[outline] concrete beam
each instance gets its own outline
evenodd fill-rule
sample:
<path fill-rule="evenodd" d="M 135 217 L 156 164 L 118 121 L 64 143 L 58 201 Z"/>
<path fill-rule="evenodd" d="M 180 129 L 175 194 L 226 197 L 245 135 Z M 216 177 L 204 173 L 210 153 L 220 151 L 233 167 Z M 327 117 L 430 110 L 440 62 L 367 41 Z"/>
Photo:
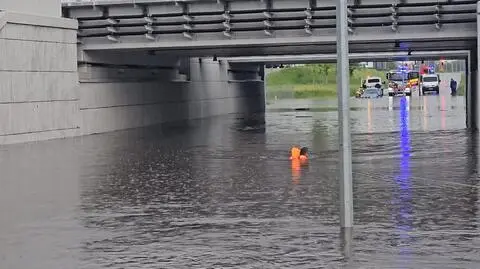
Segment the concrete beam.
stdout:
<path fill-rule="evenodd" d="M 109 42 L 104 38 L 95 40 L 84 38 L 83 50 L 161 50 L 177 48 L 178 49 L 205 49 L 245 47 L 260 47 L 302 45 L 332 45 L 336 44 L 335 31 L 329 35 L 315 36 L 300 36 L 284 37 L 262 38 L 228 39 L 190 40 L 169 40 L 153 42 L 146 42 L 143 36 L 135 38 L 119 38 L 120 42 L 116 43 Z M 477 30 L 475 25 L 471 26 L 466 26 L 459 31 L 459 26 L 447 27 L 440 31 L 429 30 L 424 27 L 414 27 L 409 31 L 394 32 L 374 31 L 376 29 L 371 29 L 363 34 L 350 35 L 349 40 L 351 44 L 360 43 L 393 42 L 397 40 L 420 41 L 437 41 L 444 42 L 452 40 L 476 40 L 477 36 Z M 103 43 L 97 44 L 93 43 L 100 41 Z"/>
<path fill-rule="evenodd" d="M 152 14 L 163 16 L 168 14 L 171 16 L 182 11 L 181 6 L 185 6 L 196 19 L 202 18 L 211 19 L 212 14 L 220 15 L 225 11 L 222 4 L 216 0 L 204 1 L 171 1 L 137 0 L 119 1 L 114 1 L 65 2 L 62 8 L 70 11 L 70 16 L 81 19 L 96 20 L 103 19 L 107 16 L 114 16 L 125 19 L 141 18 L 143 8 L 150 9 Z M 392 5 L 396 3 L 395 10 L 400 24 L 412 22 L 416 20 L 434 19 L 433 15 L 438 13 L 435 8 L 439 3 L 441 7 L 439 20 L 449 19 L 449 15 L 455 14 L 454 19 L 464 18 L 468 14 L 475 15 L 475 1 L 469 0 L 442 2 L 420 0 L 401 3 L 392 2 L 387 3 L 376 0 L 369 1 L 362 1 L 360 5 L 350 6 L 355 11 L 351 16 L 361 20 L 356 22 L 385 23 L 391 25 Z M 317 1 L 311 8 L 311 1 L 305 0 L 283 0 L 271 2 L 271 13 L 275 19 L 293 17 L 303 14 L 308 7 L 312 9 L 308 11 L 313 17 L 314 21 L 326 21 L 326 16 L 334 20 L 335 1 L 331 0 Z M 227 10 L 236 16 L 242 14 L 251 16 L 262 15 L 267 6 L 267 1 L 234 0 L 229 2 Z M 98 12 L 100 8 L 105 9 L 106 13 Z M 174 7 L 177 12 L 172 13 Z M 298 20 L 303 21 L 304 17 Z"/>
<path fill-rule="evenodd" d="M 124 64 L 137 65 L 159 67 L 171 67 L 175 65 L 178 60 L 177 56 L 169 54 L 170 55 L 159 55 L 151 54 L 144 52 L 137 52 L 119 53 L 114 51 L 110 52 L 97 52 L 93 51 L 91 52 L 83 52 L 78 54 L 78 61 L 85 63 L 104 63 L 114 65 L 122 65 Z"/>
<path fill-rule="evenodd" d="M 332 0 L 315 1 L 315 5 L 306 0 L 292 0 L 272 1 L 273 17 L 265 27 L 262 10 L 266 8 L 265 3 L 260 4 L 256 1 L 241 0 L 229 3 L 228 8 L 214 0 L 208 1 L 130 0 L 128 1 L 95 1 L 88 6 L 88 4 L 65 6 L 71 17 L 79 18 L 82 25 L 79 37 L 85 50 L 158 50 L 162 51 L 181 50 L 214 50 L 218 48 L 235 50 L 242 48 L 268 49 L 272 47 L 336 45 L 334 13 L 336 2 Z M 350 44 L 404 41 L 440 41 L 442 46 L 453 41 L 464 40 L 476 40 L 477 32 L 475 12 L 476 2 L 472 0 L 452 1 L 417 0 L 403 1 L 396 6 L 398 26 L 392 24 L 390 7 L 397 1 L 363 0 L 360 5 L 350 6 L 354 11 L 354 20 L 349 38 Z M 227 9 L 233 14 L 226 27 L 221 27 L 222 17 Z M 305 22 L 306 8 L 311 6 L 318 12 L 311 13 L 313 22 Z M 113 16 L 116 22 L 115 31 L 107 31 L 108 24 L 105 20 Z M 186 29 L 181 15 L 186 15 L 185 10 L 194 17 Z M 144 19 L 145 14 L 154 14 L 149 25 L 147 35 Z M 437 4 L 445 6 L 436 11 Z M 184 5 L 174 3 L 189 3 Z M 458 48 L 465 49 L 466 45 Z"/>
<path fill-rule="evenodd" d="M 79 2 L 75 0 L 62 0 L 62 6 L 67 7 L 71 7 L 94 6 L 112 6 L 123 5 L 144 4 L 175 4 L 175 2 L 183 3 L 200 2 L 199 0 L 87 0 Z"/>
<path fill-rule="evenodd" d="M 450 59 L 466 59 L 469 53 L 466 49 L 461 51 L 440 51 L 418 52 L 413 52 L 409 57 L 406 52 L 396 53 L 349 53 L 349 59 L 353 62 L 370 61 L 389 60 L 397 58 L 408 58 L 408 60 L 438 59 L 440 57 L 444 57 Z M 243 57 L 219 58 L 227 61 L 230 63 L 247 63 L 270 64 L 295 64 L 316 63 L 323 62 L 334 63 L 337 59 L 337 54 L 317 54 L 315 55 L 294 55 L 250 57 Z"/>
<path fill-rule="evenodd" d="M 361 5 L 366 5 L 364 6 L 371 5 L 390 5 L 394 3 L 399 6 L 413 6 L 418 5 L 433 4 L 431 3 L 442 5 L 449 5 L 470 4 L 476 4 L 476 0 L 465 1 L 463 0 L 442 0 L 438 1 L 432 0 L 408 0 L 398 1 L 390 0 L 392 1 L 376 0 L 361 0 Z"/>
<path fill-rule="evenodd" d="M 263 47 L 249 47 L 223 48 L 195 50 L 191 50 L 185 49 L 181 50 L 175 49 L 169 50 L 157 51 L 157 54 L 166 55 L 179 55 L 193 57 L 201 56 L 210 57 L 214 55 L 221 57 L 259 56 L 276 55 L 293 55 L 316 54 L 331 54 L 336 52 L 335 45 L 295 45 L 295 46 Z M 451 41 L 449 42 L 417 42 L 409 44 L 408 45 L 412 50 L 417 52 L 421 51 L 456 50 L 463 48 L 471 48 L 475 46 L 475 43 L 464 41 Z M 394 42 L 388 43 L 358 44 L 350 44 L 350 53 L 364 53 L 368 52 L 372 53 L 377 52 L 406 52 L 408 50 L 404 48 L 396 48 Z"/>
<path fill-rule="evenodd" d="M 208 1 L 202 0 L 94 0 L 78 2 L 74 0 L 63 0 L 62 5 L 66 7 L 76 7 L 98 5 L 107 5 L 111 6 L 118 5 L 124 5 L 143 4 L 175 4 L 175 2 L 188 3 L 211 2 L 215 2 L 218 0 L 212 0 Z M 476 1 L 472 0 L 468 1 L 462 0 L 455 0 L 451 1 L 447 0 L 438 1 L 426 0 L 404 0 L 399 3 L 398 2 L 398 6 L 407 5 L 417 5 L 437 3 L 443 5 L 455 5 L 469 3 L 476 4 Z M 374 5 L 390 5 L 398 1 L 371 0 L 362 0 L 360 4 L 365 6 Z M 335 1 L 316 1 L 318 7 L 335 6 Z M 349 6 L 352 6 L 351 2 Z M 243 2 L 241 1 L 236 1 L 237 2 Z"/>
<path fill-rule="evenodd" d="M 66 29 L 70 29 L 74 30 L 78 29 L 78 22 L 72 19 L 41 16 L 14 12 L 5 11 L 0 13 L 0 30 L 7 23 L 26 25 L 35 26 L 40 26 L 53 28 Z"/>

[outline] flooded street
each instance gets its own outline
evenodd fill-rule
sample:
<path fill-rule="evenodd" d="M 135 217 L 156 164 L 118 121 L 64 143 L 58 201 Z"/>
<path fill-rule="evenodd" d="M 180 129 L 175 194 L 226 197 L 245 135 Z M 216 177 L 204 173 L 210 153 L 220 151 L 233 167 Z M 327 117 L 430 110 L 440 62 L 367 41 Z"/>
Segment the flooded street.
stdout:
<path fill-rule="evenodd" d="M 222 117 L 165 128 L 150 128 L 24 145 L 0 147 L 0 269 L 201 268 L 436 268 L 480 268 L 478 141 L 465 128 L 465 101 L 464 97 L 436 96 L 414 96 L 369 100 L 351 99 L 355 226 L 353 234 L 351 259 L 345 259 L 339 225 L 339 186 L 337 177 L 338 143 L 336 100 L 280 100 L 267 105 L 265 129 L 234 116 Z M 288 159 L 292 144 L 307 146 L 312 154 L 308 166 L 296 167 Z"/>

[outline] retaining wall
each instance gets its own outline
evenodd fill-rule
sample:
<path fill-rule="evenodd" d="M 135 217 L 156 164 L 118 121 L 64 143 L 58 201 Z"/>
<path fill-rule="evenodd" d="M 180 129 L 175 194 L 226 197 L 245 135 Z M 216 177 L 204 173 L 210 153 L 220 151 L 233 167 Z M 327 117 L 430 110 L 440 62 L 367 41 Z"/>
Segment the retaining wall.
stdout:
<path fill-rule="evenodd" d="M 85 59 L 88 64 L 83 64 L 79 66 L 80 86 L 80 108 L 82 120 L 81 129 L 83 134 L 92 134 L 182 120 L 202 118 L 232 113 L 255 112 L 261 112 L 265 111 L 264 87 L 259 75 L 259 68 L 264 68 L 256 65 L 232 67 L 225 62 L 214 61 L 210 58 L 174 59 L 158 57 L 158 61 L 151 61 L 157 57 L 145 55 L 103 57 L 99 55 L 86 55 Z M 149 60 L 142 61 L 142 56 Z"/>
<path fill-rule="evenodd" d="M 215 61 L 211 58 L 190 58 L 167 55 L 155 55 L 145 52 L 106 53 L 102 52 L 85 53 L 77 45 L 76 31 L 78 27 L 77 21 L 58 17 L 56 2 L 48 0 L 39 10 L 10 1 L 0 3 L 0 8 L 23 9 L 25 13 L 0 11 L 0 144 L 9 144 L 93 134 L 183 120 L 202 118 L 233 113 L 265 112 L 265 96 L 263 76 L 263 66 L 247 64 L 230 65 L 224 61 Z M 34 15 L 35 11 L 46 16 Z"/>
<path fill-rule="evenodd" d="M 73 136 L 79 134 L 79 99 L 77 65 L 76 37 L 77 21 L 59 18 L 52 18 L 8 12 L 0 12 L 0 144 L 6 144 L 49 139 Z"/>

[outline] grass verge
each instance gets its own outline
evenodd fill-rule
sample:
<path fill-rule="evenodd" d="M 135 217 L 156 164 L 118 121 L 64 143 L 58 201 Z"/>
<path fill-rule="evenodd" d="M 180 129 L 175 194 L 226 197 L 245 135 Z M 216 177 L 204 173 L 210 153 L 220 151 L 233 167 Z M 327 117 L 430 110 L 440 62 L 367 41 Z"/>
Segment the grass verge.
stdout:
<path fill-rule="evenodd" d="M 293 98 L 297 99 L 334 98 L 337 96 L 337 85 L 334 83 L 330 83 L 326 84 L 304 84 L 282 85 L 267 85 L 267 99 L 284 99 Z M 350 96 L 354 96 L 356 91 L 360 85 L 361 78 L 359 79 L 358 77 L 364 77 L 368 76 L 367 71 L 359 72 L 357 73 L 361 73 L 350 79 Z M 462 75 L 461 81 L 458 87 L 457 94 L 461 96 L 465 94 L 465 75 Z M 377 73 L 381 73 L 379 71 L 373 70 Z M 380 74 L 375 74 L 376 76 L 380 76 Z"/>

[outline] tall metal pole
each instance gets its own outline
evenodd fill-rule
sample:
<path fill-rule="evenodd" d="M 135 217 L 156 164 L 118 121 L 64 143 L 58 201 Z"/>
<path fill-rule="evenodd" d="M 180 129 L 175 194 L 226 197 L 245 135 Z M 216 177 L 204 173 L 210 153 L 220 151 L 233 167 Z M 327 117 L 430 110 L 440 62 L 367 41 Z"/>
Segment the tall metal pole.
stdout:
<path fill-rule="evenodd" d="M 474 93 L 475 99 L 471 103 L 473 107 L 475 115 L 474 124 L 474 128 L 478 131 L 480 131 L 479 125 L 480 119 L 480 94 L 479 90 L 480 80 L 480 62 L 478 58 L 480 57 L 480 2 L 477 2 L 477 49 L 475 55 L 471 59 L 471 64 L 475 64 L 472 69 L 476 71 L 471 75 L 476 77 L 473 80 L 475 84 L 473 84 L 471 89 L 475 91 Z"/>
<path fill-rule="evenodd" d="M 340 189 L 340 222 L 342 228 L 353 228 L 353 199 L 352 176 L 352 155 L 351 146 L 350 123 L 350 116 L 349 101 L 350 97 L 349 82 L 348 30 L 347 19 L 347 0 L 337 0 L 336 13 L 337 53 L 337 88 L 338 102 L 339 138 L 340 159 L 339 161 L 340 167 L 339 171 Z"/>

